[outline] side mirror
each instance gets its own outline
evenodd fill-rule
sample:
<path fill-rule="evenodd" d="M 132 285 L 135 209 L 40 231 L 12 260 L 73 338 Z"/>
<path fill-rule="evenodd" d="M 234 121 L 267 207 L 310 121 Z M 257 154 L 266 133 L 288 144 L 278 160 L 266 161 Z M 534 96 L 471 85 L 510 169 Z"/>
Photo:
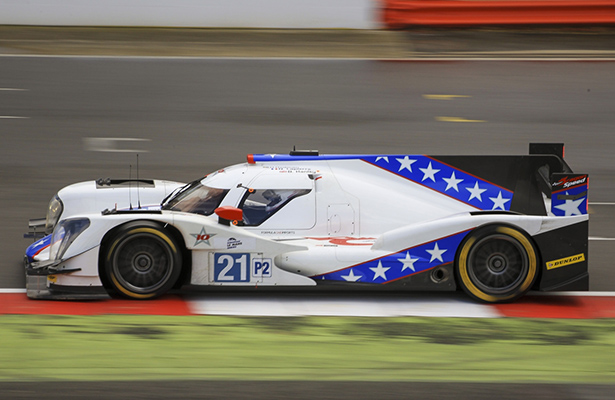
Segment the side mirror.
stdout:
<path fill-rule="evenodd" d="M 224 206 L 217 208 L 214 212 L 218 215 L 219 219 L 219 223 L 226 225 L 231 225 L 229 224 L 237 225 L 239 221 L 243 221 L 243 211 L 238 208 L 230 206 Z"/>

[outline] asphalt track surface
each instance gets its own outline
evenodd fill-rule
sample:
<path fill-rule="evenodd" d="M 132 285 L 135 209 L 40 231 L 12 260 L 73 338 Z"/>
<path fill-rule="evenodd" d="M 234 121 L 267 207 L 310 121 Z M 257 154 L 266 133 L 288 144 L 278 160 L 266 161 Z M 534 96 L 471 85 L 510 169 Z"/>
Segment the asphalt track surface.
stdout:
<path fill-rule="evenodd" d="M 396 61 L 354 60 L 309 59 L 226 59 L 67 57 L 36 57 L 37 49 L 21 48 L 18 56 L 0 57 L 0 120 L 2 143 L 0 150 L 0 220 L 3 226 L 0 232 L 0 288 L 18 288 L 24 285 L 21 257 L 28 241 L 21 238 L 29 218 L 44 216 L 48 201 L 60 187 L 77 181 L 108 177 L 126 177 L 138 149 L 141 176 L 187 181 L 227 165 L 243 162 L 247 153 L 286 153 L 293 147 L 318 149 L 324 153 L 525 154 L 529 142 L 565 142 L 567 162 L 577 171 L 589 173 L 591 210 L 590 237 L 590 289 L 597 291 L 615 291 L 615 273 L 612 268 L 615 209 L 613 149 L 614 145 L 615 63 L 607 59 L 609 49 L 596 49 L 604 61 L 532 61 L 400 60 Z M 582 385 L 546 385 L 301 382 L 115 382 L 103 383 L 0 383 L 1 398 L 50 398 L 254 398 L 398 398 L 603 399 L 612 398 L 612 386 Z M 104 152 L 92 147 L 87 138 L 128 138 L 137 140 L 108 143 L 124 151 Z M 468 46 L 448 37 L 440 46 L 453 46 L 453 55 L 462 57 Z M 413 44 L 428 54 L 435 44 L 414 40 Z M 11 47 L 2 42 L 2 54 L 16 54 Z M 582 46 L 596 41 L 576 38 Z M 522 46 L 517 55 L 529 50 Z"/>

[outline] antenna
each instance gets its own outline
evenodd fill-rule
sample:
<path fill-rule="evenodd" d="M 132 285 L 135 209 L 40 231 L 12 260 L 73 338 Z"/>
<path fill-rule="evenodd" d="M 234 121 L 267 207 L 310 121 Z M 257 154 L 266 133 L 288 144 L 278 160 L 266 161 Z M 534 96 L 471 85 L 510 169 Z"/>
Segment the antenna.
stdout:
<path fill-rule="evenodd" d="M 141 209 L 140 197 L 139 186 L 139 155 L 137 152 L 136 156 L 137 160 L 137 182 L 136 180 L 137 186 L 138 205 L 138 209 Z"/>
<path fill-rule="evenodd" d="M 133 210 L 132 202 L 131 197 L 131 189 L 132 171 L 132 166 L 133 165 L 129 164 L 129 181 L 128 179 L 129 185 L 129 200 L 130 210 Z"/>

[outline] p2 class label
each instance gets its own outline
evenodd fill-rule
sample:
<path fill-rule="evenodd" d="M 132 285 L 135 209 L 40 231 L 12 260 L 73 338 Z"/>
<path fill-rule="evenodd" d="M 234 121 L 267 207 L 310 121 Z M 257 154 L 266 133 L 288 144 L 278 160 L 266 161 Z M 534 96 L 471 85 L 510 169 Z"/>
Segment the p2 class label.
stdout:
<path fill-rule="evenodd" d="M 214 253 L 214 282 L 226 283 L 237 282 L 250 282 L 250 253 Z"/>
<path fill-rule="evenodd" d="M 268 258 L 253 258 L 252 261 L 252 276 L 256 278 L 268 278 L 272 277 L 272 272 L 273 264 L 272 259 Z"/>

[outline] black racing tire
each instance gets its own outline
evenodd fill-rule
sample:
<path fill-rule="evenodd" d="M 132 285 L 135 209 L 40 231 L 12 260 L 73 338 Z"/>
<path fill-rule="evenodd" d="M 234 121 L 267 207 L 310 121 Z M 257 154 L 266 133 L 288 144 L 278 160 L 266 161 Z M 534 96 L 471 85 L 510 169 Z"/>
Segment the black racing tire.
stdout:
<path fill-rule="evenodd" d="M 182 251 L 172 236 L 155 223 L 140 222 L 128 224 L 122 227 L 114 234 L 106 247 L 104 255 L 104 271 L 109 291 L 122 297 L 136 299 L 151 299 L 161 296 L 173 287 L 179 279 L 182 269 Z"/>
<path fill-rule="evenodd" d="M 476 229 L 465 238 L 458 250 L 456 258 L 456 270 L 457 279 L 464 291 L 473 298 L 484 302 L 493 303 L 508 302 L 516 300 L 530 290 L 537 278 L 539 261 L 538 253 L 532 240 L 526 233 L 515 227 L 506 225 L 488 225 Z"/>

